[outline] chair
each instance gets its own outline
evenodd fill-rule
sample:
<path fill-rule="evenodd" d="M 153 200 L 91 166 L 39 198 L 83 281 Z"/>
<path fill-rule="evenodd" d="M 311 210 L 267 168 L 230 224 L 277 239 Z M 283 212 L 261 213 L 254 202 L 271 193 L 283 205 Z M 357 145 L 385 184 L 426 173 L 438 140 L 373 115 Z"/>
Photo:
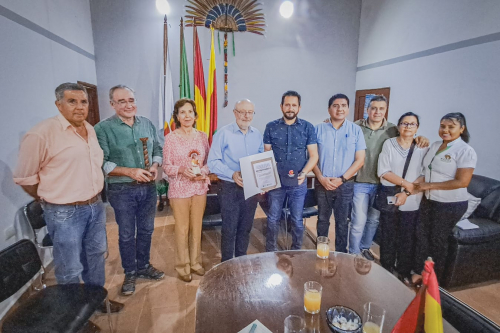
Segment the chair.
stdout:
<path fill-rule="evenodd" d="M 43 210 L 40 203 L 41 202 L 33 201 L 24 206 L 24 214 L 31 227 L 33 231 L 34 237 L 34 242 L 38 248 L 52 248 L 54 243 L 47 232 L 41 243 L 38 240 L 38 235 L 42 229 L 46 228 L 46 223 L 43 216 Z"/>
<path fill-rule="evenodd" d="M 306 219 L 318 215 L 317 201 L 316 199 L 315 192 L 314 188 L 309 188 L 307 192 L 304 204 L 303 213 L 304 225 L 304 229 L 307 236 L 312 240 L 315 245 L 316 243 L 316 237 L 315 237 L 305 228 L 306 226 Z"/>
<path fill-rule="evenodd" d="M 222 225 L 221 209 L 218 197 L 218 195 L 213 193 L 207 193 L 207 200 L 205 209 L 203 217 L 203 227 L 213 227 Z"/>
<path fill-rule="evenodd" d="M 107 298 L 107 290 L 103 287 L 80 284 L 69 284 L 50 286 L 32 295 L 4 318 L 2 333 L 33 333 L 38 332 L 71 333 L 78 332 L 84 326 L 95 311 Z M 1 251 L 0 256 L 0 303 L 9 298 L 34 278 L 43 268 L 35 245 L 29 240 L 23 239 Z M 113 331 L 109 315 L 108 316 L 110 330 Z M 109 301 L 107 304 L 109 313 Z"/>
<path fill-rule="evenodd" d="M 495 333 L 500 332 L 500 327 L 490 320 L 472 308 L 462 302 L 440 287 L 440 295 L 443 318 L 451 324 L 455 328 L 461 332 Z"/>

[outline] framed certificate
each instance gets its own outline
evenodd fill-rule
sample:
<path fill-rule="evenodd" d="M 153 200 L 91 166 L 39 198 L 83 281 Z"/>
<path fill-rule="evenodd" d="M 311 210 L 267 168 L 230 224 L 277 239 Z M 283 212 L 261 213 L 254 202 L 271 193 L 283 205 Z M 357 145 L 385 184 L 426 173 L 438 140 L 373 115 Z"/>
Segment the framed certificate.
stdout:
<path fill-rule="evenodd" d="M 251 162 L 252 168 L 253 173 L 256 187 L 257 187 L 263 191 L 266 191 L 275 188 L 277 184 L 277 179 L 275 171 L 275 164 L 272 157 L 267 158 Z"/>
<path fill-rule="evenodd" d="M 262 192 L 281 187 L 280 180 L 277 169 L 273 151 L 269 151 L 244 157 L 239 160 L 240 162 L 241 173 L 243 180 L 243 187 L 245 198 L 246 199 Z"/>

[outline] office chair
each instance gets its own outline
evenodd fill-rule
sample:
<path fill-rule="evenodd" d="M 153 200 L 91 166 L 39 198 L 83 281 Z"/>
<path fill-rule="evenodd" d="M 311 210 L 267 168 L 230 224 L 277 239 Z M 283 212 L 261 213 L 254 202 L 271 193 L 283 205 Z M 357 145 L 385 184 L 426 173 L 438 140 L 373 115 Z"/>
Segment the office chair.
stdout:
<path fill-rule="evenodd" d="M 47 287 L 32 295 L 4 318 L 2 333 L 32 333 L 39 332 L 76 333 L 84 326 L 95 311 L 105 300 L 108 308 L 108 319 L 111 332 L 113 332 L 109 310 L 109 302 L 107 298 L 107 291 L 104 287 L 81 284 L 69 284 L 65 285 L 56 285 Z M 42 264 L 35 245 L 30 240 L 24 239 L 0 251 L 0 303 L 16 293 L 35 277 L 39 272 L 43 271 Z"/>

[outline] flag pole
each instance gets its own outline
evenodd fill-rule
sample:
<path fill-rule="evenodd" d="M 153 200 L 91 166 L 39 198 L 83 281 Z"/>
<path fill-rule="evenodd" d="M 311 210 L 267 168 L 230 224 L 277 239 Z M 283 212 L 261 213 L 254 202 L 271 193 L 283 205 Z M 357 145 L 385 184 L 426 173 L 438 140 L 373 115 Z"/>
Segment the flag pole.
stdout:
<path fill-rule="evenodd" d="M 163 96 L 162 95 L 163 103 L 163 115 L 166 115 L 166 98 L 165 94 L 166 94 L 165 90 L 166 84 L 167 66 L 168 44 L 168 32 L 167 17 L 165 14 L 164 19 L 163 44 L 163 90 L 162 88 Z M 164 119 L 164 123 L 166 122 L 170 132 L 170 119 Z"/>
<path fill-rule="evenodd" d="M 182 83 L 182 67 L 183 49 L 184 34 L 183 23 L 183 17 L 181 17 L 180 22 L 180 65 L 181 81 Z"/>
<path fill-rule="evenodd" d="M 192 19 L 193 29 L 193 74 L 196 62 L 196 46 L 197 30 L 195 22 L 195 18 L 193 15 Z M 194 87 L 193 96 L 195 96 L 196 91 L 195 84 Z"/>

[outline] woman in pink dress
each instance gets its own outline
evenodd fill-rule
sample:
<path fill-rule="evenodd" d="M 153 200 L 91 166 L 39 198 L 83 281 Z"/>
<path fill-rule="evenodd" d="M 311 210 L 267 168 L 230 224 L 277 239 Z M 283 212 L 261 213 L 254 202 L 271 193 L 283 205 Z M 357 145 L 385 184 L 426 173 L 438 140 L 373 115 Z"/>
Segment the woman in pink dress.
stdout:
<path fill-rule="evenodd" d="M 176 129 L 165 137 L 165 141 L 163 153 L 163 168 L 169 183 L 168 196 L 173 212 L 175 223 L 176 256 L 175 267 L 180 279 L 189 283 L 192 279 L 191 272 L 201 276 L 205 273 L 202 265 L 201 250 L 201 242 L 202 220 L 206 202 L 206 195 L 210 182 L 208 176 L 209 170 L 206 164 L 209 151 L 208 135 L 195 129 L 197 117 L 196 106 L 194 101 L 190 99 L 181 99 L 175 103 L 173 115 Z"/>

